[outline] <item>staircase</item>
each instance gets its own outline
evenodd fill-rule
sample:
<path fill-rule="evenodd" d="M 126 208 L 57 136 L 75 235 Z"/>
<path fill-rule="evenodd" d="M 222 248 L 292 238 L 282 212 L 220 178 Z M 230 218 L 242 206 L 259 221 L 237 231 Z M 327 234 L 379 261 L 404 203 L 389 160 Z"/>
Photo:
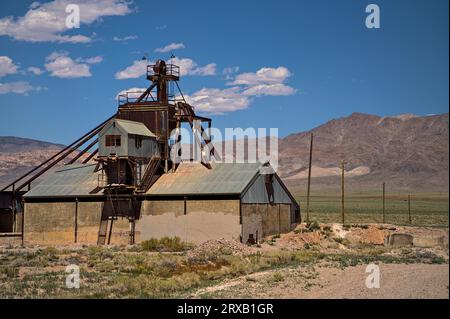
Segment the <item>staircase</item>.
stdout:
<path fill-rule="evenodd" d="M 99 230 L 98 236 L 97 245 L 104 245 L 106 241 L 108 224 L 108 217 L 104 217 L 102 213 Z"/>
<path fill-rule="evenodd" d="M 137 190 L 139 192 L 146 192 L 152 185 L 156 180 L 154 177 L 156 177 L 156 173 L 159 167 L 161 162 L 161 158 L 154 156 L 156 157 L 152 157 L 148 164 L 139 186 Z"/>

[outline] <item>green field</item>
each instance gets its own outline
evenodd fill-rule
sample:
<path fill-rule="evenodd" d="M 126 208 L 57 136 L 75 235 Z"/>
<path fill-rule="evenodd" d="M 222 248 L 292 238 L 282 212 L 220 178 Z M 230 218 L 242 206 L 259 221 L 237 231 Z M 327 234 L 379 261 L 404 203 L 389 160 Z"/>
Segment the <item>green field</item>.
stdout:
<path fill-rule="evenodd" d="M 429 226 L 439 226 L 448 227 L 449 223 L 449 203 L 448 193 L 433 193 L 429 194 L 411 194 L 411 215 L 412 225 Z M 383 223 L 382 197 L 378 195 L 350 194 L 345 197 L 345 223 Z M 340 195 L 320 195 L 310 197 L 310 220 L 327 223 L 332 222 L 341 222 L 341 199 Z M 386 196 L 385 202 L 385 222 L 390 224 L 405 225 L 409 224 L 407 195 L 400 194 Z M 301 206 L 303 220 L 306 220 L 306 196 L 296 196 Z"/>

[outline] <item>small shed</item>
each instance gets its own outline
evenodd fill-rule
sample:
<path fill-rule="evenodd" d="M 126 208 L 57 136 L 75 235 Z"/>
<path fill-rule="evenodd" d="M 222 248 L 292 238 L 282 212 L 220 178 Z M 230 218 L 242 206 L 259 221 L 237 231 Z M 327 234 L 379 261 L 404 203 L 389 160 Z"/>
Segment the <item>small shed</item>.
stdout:
<path fill-rule="evenodd" d="M 102 157 L 112 156 L 123 157 L 148 158 L 159 155 L 159 149 L 155 134 L 150 131 L 143 123 L 120 119 L 112 119 L 99 133 L 99 156 Z"/>

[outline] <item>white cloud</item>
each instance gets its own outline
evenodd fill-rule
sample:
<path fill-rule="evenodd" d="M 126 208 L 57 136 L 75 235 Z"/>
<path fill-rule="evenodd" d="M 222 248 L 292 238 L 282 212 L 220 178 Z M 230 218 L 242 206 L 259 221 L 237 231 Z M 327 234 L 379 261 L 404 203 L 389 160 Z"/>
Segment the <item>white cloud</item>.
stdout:
<path fill-rule="evenodd" d="M 259 85 L 251 86 L 243 91 L 242 94 L 248 96 L 260 96 L 264 95 L 271 96 L 282 96 L 291 95 L 295 94 L 297 90 L 291 87 L 281 83 L 276 83 L 278 84 L 263 84 Z"/>
<path fill-rule="evenodd" d="M 185 48 L 184 44 L 182 43 L 172 43 L 170 44 L 160 48 L 155 49 L 155 52 L 164 53 L 166 53 L 175 50 Z"/>
<path fill-rule="evenodd" d="M 193 105 L 197 111 L 206 113 L 219 114 L 245 109 L 249 106 L 250 102 L 249 97 L 241 95 L 238 87 L 231 87 L 223 90 L 215 88 L 204 88 L 191 95 L 184 95 L 188 103 Z"/>
<path fill-rule="evenodd" d="M 14 63 L 12 59 L 7 56 L 0 56 L 0 78 L 9 74 L 13 74 L 17 73 L 19 67 L 15 64 Z"/>
<path fill-rule="evenodd" d="M 84 62 L 90 64 L 97 64 L 102 62 L 103 60 L 104 59 L 100 56 L 93 56 L 95 57 L 85 58 L 77 58 L 76 61 L 79 62 Z"/>
<path fill-rule="evenodd" d="M 297 90 L 283 83 L 291 74 L 287 68 L 282 67 L 275 68 L 263 68 L 254 73 L 245 73 L 237 75 L 234 81 L 226 84 L 233 85 L 227 89 L 209 88 L 204 88 L 187 97 L 188 102 L 195 106 L 196 110 L 206 113 L 219 114 L 241 110 L 247 108 L 252 101 L 252 97 L 267 96 L 283 96 L 295 94 Z M 237 67 L 223 69 L 223 74 L 230 77 L 239 70 Z"/>
<path fill-rule="evenodd" d="M 45 59 L 49 62 L 45 64 L 46 71 L 50 72 L 51 76 L 62 78 L 67 78 L 90 77 L 91 75 L 90 68 L 89 64 L 83 63 L 78 63 L 68 56 L 67 52 L 54 52 Z"/>
<path fill-rule="evenodd" d="M 27 68 L 27 71 L 34 74 L 35 75 L 40 75 L 44 73 L 44 70 L 43 70 L 38 67 L 34 67 L 32 66 Z"/>
<path fill-rule="evenodd" d="M 134 40 L 138 39 L 138 36 L 134 35 L 128 35 L 130 36 L 120 37 L 114 36 L 113 39 L 113 41 L 125 41 Z"/>
<path fill-rule="evenodd" d="M 143 60 L 138 60 L 134 61 L 132 65 L 128 67 L 121 71 L 119 71 L 115 74 L 115 78 L 118 79 L 124 79 L 137 78 L 146 74 L 147 70 L 147 65 L 152 63 L 151 62 L 145 59 Z"/>
<path fill-rule="evenodd" d="M 46 88 L 45 87 L 35 86 L 30 85 L 28 82 L 22 81 L 17 81 L 19 82 L 1 83 L 0 84 L 0 94 L 14 93 L 28 95 L 28 92 L 46 90 Z"/>
<path fill-rule="evenodd" d="M 192 70 L 190 74 L 195 75 L 205 76 L 214 75 L 216 74 L 216 65 L 215 63 L 211 63 L 202 67 L 198 67 Z"/>
<path fill-rule="evenodd" d="M 262 84 L 271 84 L 282 83 L 291 76 L 291 72 L 285 67 L 281 67 L 275 68 L 262 68 L 254 73 L 243 73 L 236 76 L 234 81 L 227 84 L 231 85 L 246 85 L 250 86 Z"/>
<path fill-rule="evenodd" d="M 24 16 L 18 17 L 14 17 L 10 16 L 0 19 L 0 35 L 6 35 L 11 37 L 16 40 L 20 40 L 34 42 L 57 42 L 80 43 L 90 42 L 91 38 L 82 34 L 69 35 L 63 33 L 71 30 L 66 27 L 66 19 L 68 15 L 65 11 L 67 5 L 73 3 L 73 0 L 55 0 L 45 3 L 33 2 Z M 80 7 L 80 23 L 88 25 L 107 16 L 122 16 L 132 12 L 129 1 L 123 0 L 98 0 L 94 1 L 88 0 L 79 0 L 75 2 Z"/>
<path fill-rule="evenodd" d="M 198 67 L 197 63 L 191 59 L 189 58 L 181 58 L 175 57 L 168 60 L 168 63 L 174 64 L 180 67 L 180 74 L 181 76 L 188 75 L 197 75 L 204 76 L 215 75 L 216 71 L 216 65 L 215 63 L 211 63 L 207 65 L 202 67 Z"/>

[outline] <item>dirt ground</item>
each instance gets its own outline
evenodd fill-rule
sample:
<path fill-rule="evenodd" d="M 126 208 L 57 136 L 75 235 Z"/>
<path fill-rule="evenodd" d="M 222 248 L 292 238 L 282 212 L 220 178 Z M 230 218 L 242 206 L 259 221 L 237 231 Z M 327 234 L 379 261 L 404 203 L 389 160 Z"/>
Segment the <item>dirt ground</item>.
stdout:
<path fill-rule="evenodd" d="M 270 298 L 331 299 L 391 299 L 395 298 L 404 299 L 426 299 L 433 298 L 444 299 L 449 298 L 449 264 L 440 265 L 418 264 L 379 264 L 381 277 L 380 288 L 367 288 L 365 283 L 367 275 L 365 265 L 360 265 L 343 269 L 324 267 L 305 268 L 299 267 L 280 270 L 271 270 L 242 277 L 200 290 L 190 296 L 192 298 Z"/>
<path fill-rule="evenodd" d="M 313 225 L 302 224 L 292 232 L 271 238 L 260 244 L 258 251 L 268 251 L 314 249 L 324 253 L 340 253 L 344 251 L 350 253 L 363 250 L 369 254 L 373 251 L 383 251 L 387 256 L 420 255 L 434 254 L 446 260 L 446 264 L 400 263 L 377 263 L 380 271 L 380 288 L 367 288 L 365 282 L 368 275 L 366 271 L 367 264 L 345 267 L 323 262 L 306 266 L 298 266 L 259 272 L 226 281 L 216 285 L 199 290 L 188 297 L 195 298 L 348 298 L 380 298 L 384 299 L 399 298 L 449 298 L 449 271 L 448 228 L 414 227 L 383 224 L 355 225 L 327 224 Z M 410 234 L 413 239 L 413 244 L 399 247 L 391 247 L 385 242 L 390 234 Z"/>
<path fill-rule="evenodd" d="M 257 244 L 249 246 L 233 240 L 220 239 L 210 240 L 196 246 L 169 238 L 154 245 L 144 243 L 128 246 L 92 246 L 76 245 L 55 247 L 0 245 L 0 298 L 331 298 L 449 298 L 449 228 L 413 227 L 379 224 L 351 225 L 310 223 L 300 225 L 291 232 L 266 238 Z M 74 264 L 80 268 L 80 290 L 66 289 L 66 266 Z M 378 267 L 380 274 L 380 288 L 367 288 L 366 281 L 370 271 L 368 265 Z M 400 241 L 389 240 L 393 238 L 404 238 Z"/>

